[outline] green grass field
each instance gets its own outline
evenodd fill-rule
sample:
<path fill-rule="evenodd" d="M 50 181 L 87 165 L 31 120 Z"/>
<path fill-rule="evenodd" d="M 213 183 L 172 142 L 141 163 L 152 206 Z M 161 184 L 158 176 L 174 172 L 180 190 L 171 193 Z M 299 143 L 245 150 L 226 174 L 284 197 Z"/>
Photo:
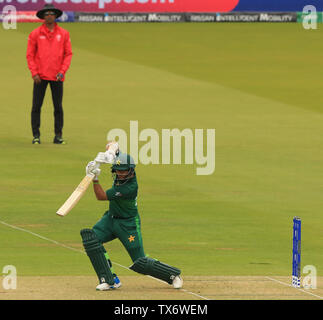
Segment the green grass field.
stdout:
<path fill-rule="evenodd" d="M 86 164 L 105 148 L 107 132 L 114 127 L 129 131 L 129 120 L 138 120 L 140 130 L 151 127 L 159 132 L 164 128 L 216 128 L 216 169 L 212 176 L 196 176 L 196 165 L 138 165 L 139 196 L 138 203 L 141 216 L 145 250 L 151 256 L 179 267 L 187 276 L 291 276 L 292 219 L 296 214 L 302 218 L 302 265 L 314 265 L 320 275 L 323 271 L 322 165 L 323 161 L 323 107 L 321 95 L 322 43 L 323 27 L 308 32 L 299 24 L 84 24 L 60 24 L 70 32 L 74 56 L 64 86 L 65 137 L 69 143 L 65 146 L 53 145 L 53 109 L 49 89 L 42 110 L 42 145 L 32 146 L 30 121 L 32 82 L 25 58 L 28 33 L 35 28 L 36 24 L 18 24 L 18 30 L 0 30 L 1 48 L 1 126 L 0 130 L 1 206 L 0 221 L 27 230 L 71 247 L 82 250 L 80 229 L 93 226 L 107 208 L 107 203 L 97 202 L 91 188 L 67 217 L 60 218 L 54 214 L 84 176 Z M 71 276 L 94 275 L 86 256 L 0 223 L 0 271 L 4 265 L 15 264 L 19 276 Z M 132 262 L 120 243 L 115 240 L 106 246 L 113 261 L 128 267 Z M 102 183 L 108 188 L 113 183 L 107 166 L 101 174 Z M 116 270 L 121 276 L 134 274 L 116 265 Z"/>

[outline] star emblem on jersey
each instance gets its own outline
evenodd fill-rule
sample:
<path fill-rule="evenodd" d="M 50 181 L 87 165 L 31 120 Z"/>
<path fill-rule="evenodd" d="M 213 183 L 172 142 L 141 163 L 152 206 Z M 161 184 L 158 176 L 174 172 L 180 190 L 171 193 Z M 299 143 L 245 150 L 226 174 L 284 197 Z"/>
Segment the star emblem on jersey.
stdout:
<path fill-rule="evenodd" d="M 116 162 L 117 165 L 120 165 L 121 161 L 118 159 Z"/>
<path fill-rule="evenodd" d="M 135 236 L 130 235 L 128 239 L 130 243 L 131 242 L 135 241 Z"/>

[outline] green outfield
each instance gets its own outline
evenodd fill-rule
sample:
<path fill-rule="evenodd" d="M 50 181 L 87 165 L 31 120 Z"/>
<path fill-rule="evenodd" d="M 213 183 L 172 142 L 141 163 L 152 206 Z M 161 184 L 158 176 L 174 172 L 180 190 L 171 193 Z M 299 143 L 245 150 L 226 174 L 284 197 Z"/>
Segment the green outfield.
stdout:
<path fill-rule="evenodd" d="M 314 265 L 320 275 L 323 271 L 323 222 L 322 211 L 323 115 L 321 70 L 323 66 L 323 28 L 320 24 L 317 30 L 305 31 L 300 24 L 193 24 L 114 24 L 60 24 L 70 32 L 74 56 L 66 78 L 63 103 L 65 115 L 64 136 L 68 145 L 53 145 L 53 110 L 49 88 L 42 109 L 41 146 L 32 145 L 30 121 L 32 82 L 25 57 L 28 34 L 37 24 L 18 24 L 18 30 L 0 30 L 1 48 L 1 109 L 0 146 L 1 150 L 0 268 L 8 264 L 16 266 L 18 276 L 92 276 L 93 272 L 81 244 L 80 229 L 93 226 L 107 208 L 107 204 L 96 201 L 91 187 L 75 208 L 63 219 L 54 214 L 85 175 L 85 165 L 104 149 L 108 130 L 119 127 L 128 132 L 130 119 L 138 121 L 139 129 L 152 128 L 160 132 L 163 128 L 196 129 L 214 128 L 216 132 L 216 163 L 214 175 L 197 176 L 194 165 L 137 165 L 139 189 L 138 205 L 142 220 L 142 231 L 145 250 L 149 255 L 180 268 L 185 276 L 290 276 L 292 269 L 292 219 L 296 214 L 302 218 L 302 265 Z M 132 263 L 119 241 L 113 241 L 106 247 L 120 277 L 135 275 L 123 267 Z M 108 188 L 113 182 L 107 165 L 101 173 L 102 184 Z M 40 238 L 36 234 L 69 247 L 64 247 Z"/>

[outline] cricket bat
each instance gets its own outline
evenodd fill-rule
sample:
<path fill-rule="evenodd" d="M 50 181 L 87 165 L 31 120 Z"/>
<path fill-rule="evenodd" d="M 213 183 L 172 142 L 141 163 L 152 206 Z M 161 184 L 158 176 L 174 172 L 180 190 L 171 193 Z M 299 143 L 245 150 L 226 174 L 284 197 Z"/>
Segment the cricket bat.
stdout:
<path fill-rule="evenodd" d="M 80 183 L 74 191 L 61 207 L 57 210 L 56 214 L 63 217 L 67 215 L 74 207 L 82 197 L 86 191 L 95 176 L 91 174 L 87 174 Z M 111 152 L 114 157 L 119 150 L 119 146 L 118 143 L 114 141 L 110 141 L 106 146 L 106 152 L 100 152 L 95 160 L 98 169 L 102 163 L 111 163 Z M 110 160 L 109 158 L 110 155 Z"/>
<path fill-rule="evenodd" d="M 61 207 L 60 207 L 56 213 L 57 215 L 62 216 L 62 217 L 67 215 L 78 202 L 84 194 L 92 181 L 94 177 L 94 175 L 86 175 L 74 191 Z"/>

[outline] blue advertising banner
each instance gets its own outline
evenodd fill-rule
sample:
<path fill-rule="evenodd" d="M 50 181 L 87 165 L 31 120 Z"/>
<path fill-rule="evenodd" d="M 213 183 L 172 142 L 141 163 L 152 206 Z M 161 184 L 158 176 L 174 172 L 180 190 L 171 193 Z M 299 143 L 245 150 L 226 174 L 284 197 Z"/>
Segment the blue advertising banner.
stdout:
<path fill-rule="evenodd" d="M 64 11 L 62 15 L 62 16 L 57 19 L 58 22 L 74 22 L 74 12 L 68 11 Z"/>

